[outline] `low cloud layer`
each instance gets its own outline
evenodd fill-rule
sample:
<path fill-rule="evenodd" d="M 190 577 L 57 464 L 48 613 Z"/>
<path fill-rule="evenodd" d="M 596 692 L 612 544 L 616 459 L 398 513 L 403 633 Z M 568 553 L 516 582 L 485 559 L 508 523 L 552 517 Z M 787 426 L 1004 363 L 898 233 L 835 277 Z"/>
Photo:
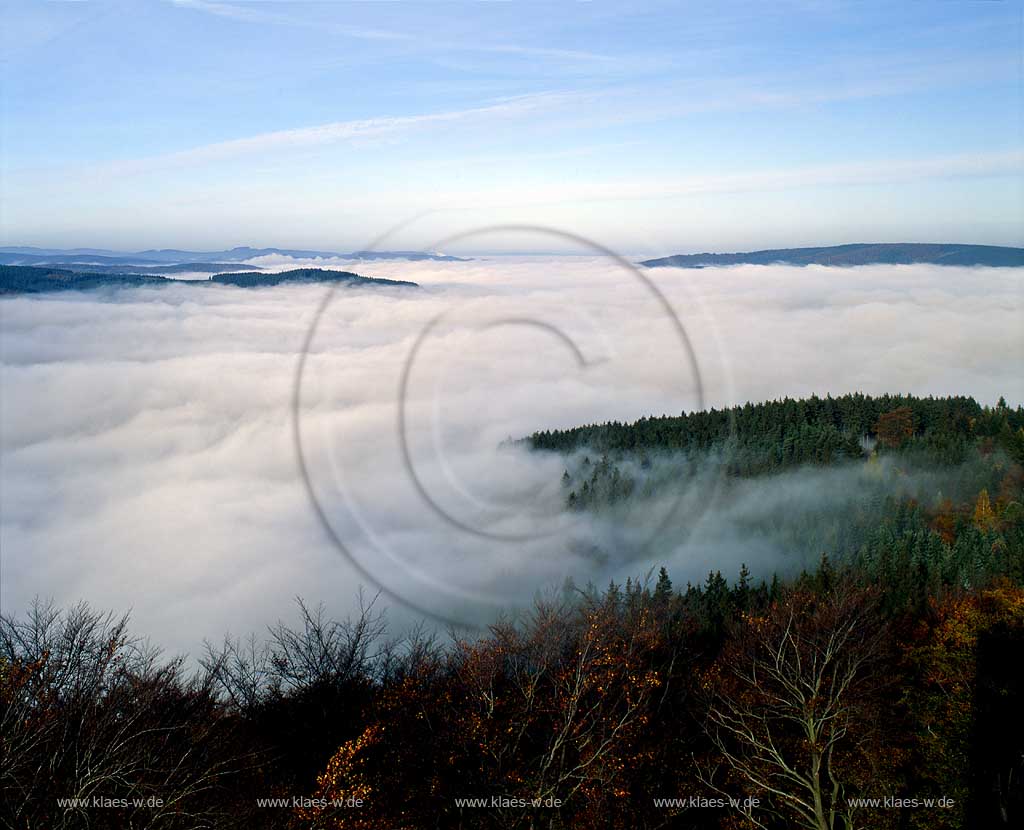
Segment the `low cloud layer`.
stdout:
<path fill-rule="evenodd" d="M 364 274 L 418 281 L 423 290 L 339 289 L 319 323 L 304 374 L 299 426 L 312 488 L 330 525 L 365 572 L 422 608 L 449 617 L 484 620 L 500 605 L 511 606 L 567 577 L 601 584 L 654 563 L 594 555 L 584 542 L 604 532 L 597 524 L 561 512 L 561 461 L 500 445 L 537 429 L 690 410 L 709 405 L 850 391 L 973 395 L 983 402 L 1024 402 L 1023 271 L 875 265 L 853 269 L 766 267 L 652 271 L 646 275 L 668 297 L 692 343 L 701 383 L 664 307 L 632 273 L 602 259 L 501 257 L 462 263 L 337 263 Z M 2 300 L 2 466 L 0 476 L 3 608 L 19 612 L 35 595 L 133 611 L 137 628 L 173 650 L 196 652 L 204 636 L 248 632 L 290 614 L 295 594 L 345 614 L 360 584 L 374 585 L 334 547 L 313 511 L 298 472 L 292 436 L 291 396 L 300 349 L 326 288 L 300 285 L 255 290 L 171 285 L 160 288 Z M 745 550 L 735 511 L 717 531 L 658 547 L 675 580 L 701 579 L 709 566 L 733 568 L 744 555 L 764 572 L 775 553 L 753 543 Z M 707 539 L 731 538 L 728 560 Z M 402 455 L 401 416 L 414 480 Z M 399 622 L 415 614 L 391 601 Z M 308 263 L 258 263 L 283 268 Z"/>

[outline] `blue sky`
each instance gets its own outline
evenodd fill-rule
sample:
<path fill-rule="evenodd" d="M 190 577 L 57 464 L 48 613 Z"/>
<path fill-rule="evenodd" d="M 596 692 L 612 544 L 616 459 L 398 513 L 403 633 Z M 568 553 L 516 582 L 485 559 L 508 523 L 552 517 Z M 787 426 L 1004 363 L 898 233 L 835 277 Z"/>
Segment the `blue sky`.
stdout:
<path fill-rule="evenodd" d="M 363 247 L 390 229 L 384 248 L 434 247 L 447 236 L 490 224 L 531 222 L 567 228 L 628 252 L 657 253 L 868 241 L 947 241 L 1024 245 L 1024 115 L 1022 111 L 1022 6 L 1021 2 L 640 4 L 198 2 L 3 2 L 3 245 L 216 248 L 243 244 L 350 249 Z M 516 249 L 524 239 L 495 235 L 466 240 L 462 250 Z M 554 247 L 535 239 L 527 247 Z"/>

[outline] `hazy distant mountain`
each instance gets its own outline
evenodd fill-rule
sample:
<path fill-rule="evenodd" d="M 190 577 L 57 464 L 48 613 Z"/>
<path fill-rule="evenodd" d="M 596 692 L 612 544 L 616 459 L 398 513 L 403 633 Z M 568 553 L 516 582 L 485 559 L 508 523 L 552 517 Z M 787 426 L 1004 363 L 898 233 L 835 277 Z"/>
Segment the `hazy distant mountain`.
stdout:
<path fill-rule="evenodd" d="M 103 266 L 85 265 L 78 267 L 69 266 L 68 270 L 81 271 L 86 269 L 103 273 L 129 273 L 163 275 L 187 273 L 201 273 L 214 274 L 224 272 L 252 270 L 252 266 L 247 264 L 214 262 L 206 263 L 186 262 L 175 264 L 148 266 L 135 266 L 113 265 Z"/>
<path fill-rule="evenodd" d="M 104 249 L 92 248 L 76 248 L 66 249 L 44 248 L 29 246 L 0 246 L 0 251 L 7 253 L 18 253 L 32 255 L 50 254 L 55 255 L 65 254 L 82 255 L 111 255 L 124 256 L 125 254 Z"/>
<path fill-rule="evenodd" d="M 191 263 L 148 265 L 97 263 L 51 262 L 44 256 L 35 258 L 30 262 L 19 261 L 11 263 L 7 258 L 22 259 L 14 255 L 0 254 L 0 264 L 23 265 L 38 267 L 59 266 L 59 270 L 78 273 L 113 274 L 165 275 L 187 273 L 201 273 L 212 274 L 229 271 L 248 271 L 254 269 L 251 265 L 236 263 Z"/>
<path fill-rule="evenodd" d="M 238 262 L 264 256 L 277 255 L 301 259 L 317 259 L 336 258 L 354 260 L 388 260 L 392 259 L 448 261 L 469 261 L 462 258 L 436 253 L 413 251 L 362 251 L 347 253 L 293 249 L 237 247 L 230 250 L 201 252 L 172 249 L 149 250 L 138 252 L 120 252 L 101 249 L 51 249 L 22 246 L 0 247 L 0 264 L 14 265 L 71 264 L 149 265 L 166 264 L 228 262 Z"/>
<path fill-rule="evenodd" d="M 29 266 L 40 265 L 96 265 L 126 267 L 135 267 L 152 266 L 161 264 L 159 260 L 145 259 L 139 256 L 84 253 L 50 252 L 40 253 L 33 251 L 11 251 L 3 248 L 0 252 L 0 264 Z"/>
<path fill-rule="evenodd" d="M 414 260 L 467 261 L 456 257 L 434 253 L 411 251 L 381 252 L 368 252 L 364 251 L 345 253 L 299 249 L 257 248 L 243 246 L 224 251 L 204 252 L 196 252 L 168 249 L 143 251 L 138 253 L 139 257 L 166 262 L 196 261 L 241 261 L 264 256 L 279 255 L 298 259 L 333 258 L 361 260 L 398 259 Z"/>
<path fill-rule="evenodd" d="M 207 280 L 181 280 L 155 275 L 120 273 L 77 272 L 72 270 L 41 267 L 0 265 L 0 295 L 45 293 L 68 290 L 88 290 L 107 287 L 153 287 L 173 283 L 178 285 L 203 286 L 213 283 L 250 288 L 278 285 L 284 283 L 344 283 L 349 285 L 391 287 L 419 287 L 415 282 L 366 277 L 349 272 L 319 269 L 299 269 L 276 273 L 253 272 L 216 274 Z"/>
<path fill-rule="evenodd" d="M 704 253 L 672 256 L 644 261 L 640 264 L 649 267 L 696 267 L 744 264 L 772 264 L 849 266 L 875 264 L 910 264 L 925 263 L 945 265 L 968 266 L 1024 267 L 1024 248 L 960 244 L 900 243 L 856 243 L 836 246 L 763 250 L 740 253 Z"/>
<path fill-rule="evenodd" d="M 335 255 L 340 257 L 362 260 L 376 260 L 403 259 L 415 261 L 427 260 L 438 261 L 468 262 L 472 258 L 464 258 L 436 253 L 430 253 L 414 251 L 395 251 L 389 252 L 357 251 L 347 254 Z"/>

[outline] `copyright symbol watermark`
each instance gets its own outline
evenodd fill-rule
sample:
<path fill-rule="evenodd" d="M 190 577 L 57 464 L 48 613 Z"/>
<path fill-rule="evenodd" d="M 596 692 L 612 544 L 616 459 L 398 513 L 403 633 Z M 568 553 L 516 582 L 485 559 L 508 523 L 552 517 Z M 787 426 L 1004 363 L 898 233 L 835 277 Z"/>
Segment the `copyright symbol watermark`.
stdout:
<path fill-rule="evenodd" d="M 705 409 L 705 393 L 697 352 L 678 313 L 645 271 L 605 246 L 574 233 L 538 225 L 498 225 L 473 229 L 436 241 L 434 250 L 498 235 L 558 241 L 586 252 L 607 273 L 619 274 L 614 303 L 594 301 L 584 283 L 565 287 L 556 262 L 543 264 L 543 282 L 518 292 L 504 283 L 384 290 L 378 304 L 394 316 L 382 342 L 349 350 L 344 335 L 358 324 L 348 290 L 333 282 L 313 315 L 297 362 L 292 395 L 293 439 L 301 482 L 318 519 L 331 542 L 360 575 L 415 612 L 453 626 L 474 626 L 565 577 L 588 579 L 595 560 L 604 563 L 627 550 L 634 559 L 661 541 L 679 546 L 715 496 L 709 481 L 677 487 L 637 517 L 627 536 L 617 537 L 612 522 L 567 509 L 560 479 L 565 459 L 530 451 L 522 440 L 535 430 L 596 420 L 580 413 L 567 423 L 551 424 L 576 397 L 616 397 L 616 384 L 629 377 L 637 360 L 671 376 L 661 387 L 692 410 Z M 601 525 L 602 546 L 589 540 Z"/>

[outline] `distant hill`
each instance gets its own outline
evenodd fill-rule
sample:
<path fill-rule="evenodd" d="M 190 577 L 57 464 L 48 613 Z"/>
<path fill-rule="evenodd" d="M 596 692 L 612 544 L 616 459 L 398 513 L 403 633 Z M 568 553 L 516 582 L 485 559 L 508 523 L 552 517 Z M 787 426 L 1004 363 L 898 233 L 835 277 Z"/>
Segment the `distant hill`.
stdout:
<path fill-rule="evenodd" d="M 36 260 L 28 262 L 9 263 L 5 258 L 9 255 L 0 254 L 0 264 L 14 265 L 13 264 L 47 268 L 56 265 L 58 270 L 78 273 L 138 275 L 165 275 L 187 273 L 201 273 L 212 274 L 231 271 L 253 271 L 252 265 L 237 263 L 189 263 L 150 265 L 95 263 L 82 263 L 48 262 L 46 257 L 41 257 Z"/>
<path fill-rule="evenodd" d="M 299 249 L 257 248 L 243 246 L 224 251 L 204 252 L 194 252 L 169 249 L 159 250 L 150 250 L 139 252 L 138 256 L 153 260 L 177 262 L 184 261 L 242 261 L 259 257 L 277 255 L 300 259 L 335 258 L 357 260 L 388 260 L 392 259 L 448 261 L 469 261 L 457 257 L 436 253 L 413 251 L 372 252 L 362 251 L 345 253 Z"/>
<path fill-rule="evenodd" d="M 22 246 L 0 247 L 0 264 L 13 265 L 62 265 L 66 264 L 149 265 L 195 263 L 239 262 L 258 257 L 276 255 L 302 259 L 322 259 L 333 258 L 368 261 L 397 259 L 415 261 L 427 260 L 438 261 L 469 261 L 462 258 L 437 253 L 414 251 L 361 251 L 346 253 L 293 249 L 238 247 L 229 250 L 201 252 L 173 249 L 148 250 L 139 252 L 120 252 L 101 249 L 51 249 Z"/>
<path fill-rule="evenodd" d="M 236 263 L 226 263 L 218 262 L 204 263 L 187 262 L 175 264 L 150 266 L 125 266 L 111 265 L 103 267 L 87 266 L 69 267 L 69 270 L 87 270 L 101 273 L 110 272 L 144 274 L 158 274 L 162 275 L 186 273 L 207 273 L 212 274 L 235 271 L 251 271 L 253 266 Z"/>
<path fill-rule="evenodd" d="M 738 253 L 706 253 L 678 255 L 644 261 L 639 264 L 649 267 L 674 267 L 693 268 L 745 264 L 771 264 L 852 266 L 874 264 L 916 264 L 923 263 L 956 266 L 1024 267 L 1024 248 L 960 244 L 901 243 L 858 243 L 837 246 L 777 249 Z"/>
<path fill-rule="evenodd" d="M 244 287 L 257 287 L 270 286 L 286 283 L 334 282 L 342 282 L 355 285 L 367 284 L 412 287 L 419 287 L 416 282 L 364 277 L 350 272 L 308 268 L 274 273 L 254 272 L 242 272 L 218 274 L 211 277 L 210 281 Z"/>
<path fill-rule="evenodd" d="M 90 253 L 38 253 L 31 249 L 15 251 L 4 249 L 0 251 L 0 264 L 29 266 L 40 265 L 88 265 L 130 267 L 157 266 L 163 264 L 158 260 L 144 259 L 139 256 Z"/>
<path fill-rule="evenodd" d="M 0 295 L 31 294 L 70 290 L 89 290 L 107 287 L 123 288 L 140 287 L 157 287 L 171 283 L 192 286 L 203 286 L 212 283 L 249 288 L 279 285 L 285 283 L 344 283 L 349 285 L 391 287 L 419 287 L 415 282 L 365 277 L 349 272 L 318 269 L 300 269 L 276 273 L 249 272 L 216 274 L 205 280 L 178 280 L 164 276 L 145 274 L 77 272 L 72 270 L 41 267 L 0 265 Z"/>

